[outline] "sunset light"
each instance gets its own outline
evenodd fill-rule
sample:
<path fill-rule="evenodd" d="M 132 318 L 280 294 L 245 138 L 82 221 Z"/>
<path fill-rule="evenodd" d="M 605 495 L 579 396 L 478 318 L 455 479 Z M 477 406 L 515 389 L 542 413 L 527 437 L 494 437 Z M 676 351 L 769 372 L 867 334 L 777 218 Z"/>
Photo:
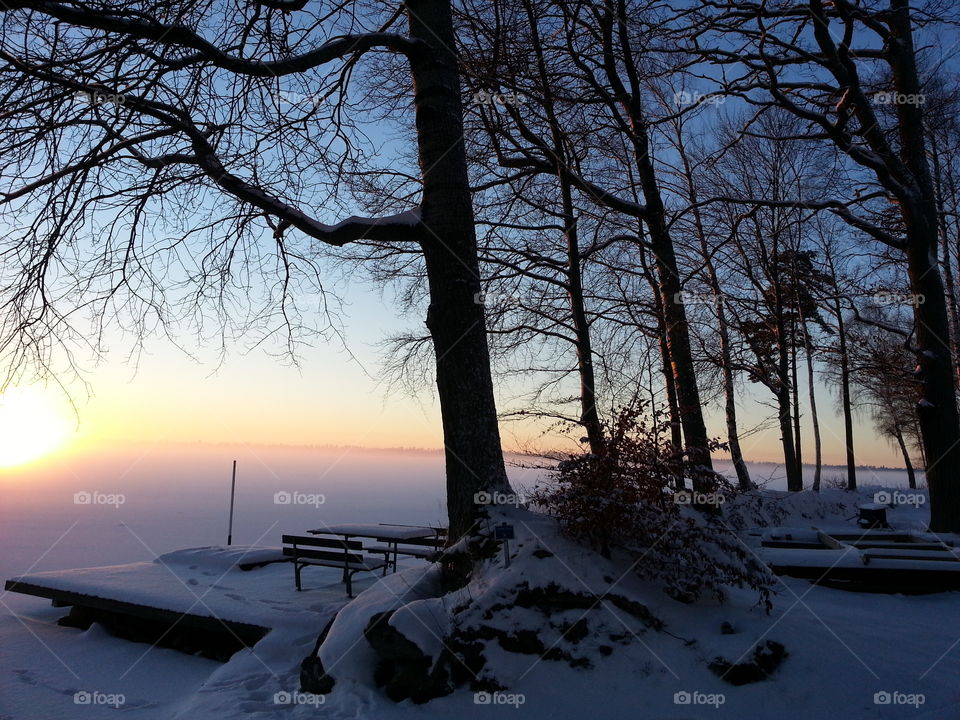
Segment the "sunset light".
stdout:
<path fill-rule="evenodd" d="M 11 388 L 0 396 L 0 468 L 15 467 L 43 457 L 61 446 L 68 435 L 68 423 L 64 415 L 48 395 L 34 388 Z"/>

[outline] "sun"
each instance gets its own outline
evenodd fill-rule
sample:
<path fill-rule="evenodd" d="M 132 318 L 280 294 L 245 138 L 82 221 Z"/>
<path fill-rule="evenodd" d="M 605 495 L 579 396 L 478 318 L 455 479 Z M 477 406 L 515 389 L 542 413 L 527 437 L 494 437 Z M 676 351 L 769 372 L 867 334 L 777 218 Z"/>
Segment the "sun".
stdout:
<path fill-rule="evenodd" d="M 63 413 L 47 394 L 34 387 L 18 387 L 9 389 L 0 395 L 0 468 L 11 468 L 31 462 L 51 453 L 62 445 L 68 434 L 68 423 Z"/>

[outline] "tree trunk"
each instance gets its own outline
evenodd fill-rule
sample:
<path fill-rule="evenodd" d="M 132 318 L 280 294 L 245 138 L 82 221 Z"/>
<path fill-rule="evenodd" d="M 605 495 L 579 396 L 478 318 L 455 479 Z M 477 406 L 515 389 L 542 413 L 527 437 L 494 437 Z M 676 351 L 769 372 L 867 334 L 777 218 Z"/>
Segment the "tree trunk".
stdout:
<path fill-rule="evenodd" d="M 803 466 L 802 455 L 802 441 L 800 417 L 798 363 L 797 323 L 791 320 L 790 341 L 790 362 L 792 401 L 793 405 L 792 416 L 794 436 L 794 444 L 796 456 L 796 463 L 801 474 Z"/>
<path fill-rule="evenodd" d="M 901 159 L 910 172 L 912 181 L 907 200 L 900 205 L 906 231 L 908 271 L 912 293 L 924 299 L 916 305 L 916 340 L 919 361 L 916 374 L 920 385 L 918 416 L 927 466 L 926 475 L 930 496 L 930 529 L 935 532 L 960 532 L 960 424 L 956 396 L 956 378 L 952 353 L 949 344 L 950 330 L 944 288 L 937 261 L 937 207 L 925 146 L 921 107 L 913 103 L 896 103 L 900 139 Z M 892 0 L 889 25 L 893 38 L 889 45 L 894 88 L 899 93 L 911 93 L 918 98 L 922 90 L 917 69 L 908 0 Z"/>
<path fill-rule="evenodd" d="M 931 135 L 931 157 L 933 165 L 933 174 L 940 239 L 947 303 L 947 307 L 951 333 L 951 347 L 955 366 L 960 356 L 960 319 L 957 314 L 956 294 L 952 268 L 950 240 L 945 208 L 943 171 L 941 166 L 939 150 L 936 146 Z"/>
<path fill-rule="evenodd" d="M 920 385 L 918 416 L 926 461 L 926 476 L 931 498 L 931 530 L 938 532 L 960 532 L 960 483 L 957 476 L 960 471 L 960 418 L 957 411 L 954 368 L 948 343 L 949 325 L 942 283 L 935 260 L 936 224 L 910 214 L 909 246 L 907 251 L 911 288 L 915 294 L 924 296 L 924 302 L 917 305 L 915 326 L 918 351 L 917 379 Z"/>
<path fill-rule="evenodd" d="M 841 399 L 844 421 L 844 425 L 847 472 L 847 489 L 854 491 L 857 487 L 856 465 L 854 449 L 852 407 L 850 375 L 850 367 L 845 325 L 842 314 L 842 307 L 838 296 L 835 300 L 835 311 L 837 319 L 841 368 Z"/>
<path fill-rule="evenodd" d="M 543 108 L 550 130 L 557 177 L 560 186 L 567 255 L 566 272 L 566 285 L 574 336 L 580 382 L 580 423 L 586 431 L 591 453 L 600 453 L 604 444 L 603 432 L 596 404 L 596 386 L 591 337 L 584 300 L 577 220 L 573 201 L 571 183 L 564 171 L 566 160 L 563 129 L 556 115 L 554 97 L 548 76 L 543 44 L 540 38 L 538 21 L 531 3 L 526 1 L 524 5 L 528 19 L 532 43 L 543 93 Z"/>
<path fill-rule="evenodd" d="M 807 324 L 802 322 L 804 336 L 810 407 L 812 428 L 814 437 L 815 459 L 815 466 L 813 482 L 813 490 L 819 492 L 821 483 L 822 463 L 822 445 L 818 417 L 815 393 L 815 381 L 812 344 Z"/>
<path fill-rule="evenodd" d="M 560 181 L 562 186 L 564 217 L 567 245 L 567 286 L 570 309 L 575 338 L 575 343 L 580 383 L 580 393 L 581 411 L 580 422 L 586 431 L 591 451 L 595 454 L 602 450 L 604 443 L 604 436 L 596 404 L 596 388 L 590 328 L 586 313 L 583 290 L 577 227 L 577 221 L 574 215 L 569 183 L 561 176 Z"/>
<path fill-rule="evenodd" d="M 629 122 L 631 144 L 640 187 L 645 204 L 644 219 L 654 257 L 660 296 L 663 307 L 667 342 L 687 456 L 696 469 L 693 480 L 694 490 L 709 493 L 713 488 L 713 469 L 691 348 L 688 323 L 681 297 L 682 288 L 674 246 L 668 228 L 666 213 L 650 151 L 650 143 L 642 99 L 642 85 L 635 64 L 626 23 L 625 3 L 607 0 L 601 29 L 606 56 L 604 60 L 605 73 Z M 622 83 L 618 74 L 615 47 L 620 51 L 630 90 Z"/>
<path fill-rule="evenodd" d="M 678 131 L 677 147 L 682 162 L 689 200 L 693 209 L 694 224 L 700 243 L 700 249 L 716 308 L 720 346 L 720 360 L 725 400 L 724 405 L 727 442 L 740 490 L 747 491 L 754 488 L 740 445 L 737 417 L 735 387 L 732 363 L 730 337 L 722 291 L 716 269 L 712 259 L 714 250 L 708 244 L 700 206 L 698 204 L 699 197 L 683 139 L 682 132 Z"/>
<path fill-rule="evenodd" d="M 791 407 L 789 385 L 783 384 L 776 394 L 778 406 L 778 417 L 781 434 L 787 483 L 787 490 L 792 491 L 799 491 L 803 490 L 802 475 L 797 470 L 796 458 L 793 440 L 793 430 L 791 420 Z"/>
<path fill-rule="evenodd" d="M 426 323 L 434 342 L 438 394 L 444 435 L 448 508 L 451 538 L 459 537 L 472 526 L 478 509 L 473 496 L 481 490 L 509 490 L 501 449 L 483 307 L 477 300 L 481 291 L 477 246 L 464 143 L 460 87 L 449 0 L 409 0 L 408 5 L 410 34 L 430 46 L 430 52 L 412 61 L 419 160 L 423 177 L 422 220 L 427 229 L 422 244 L 430 291 L 430 303 Z"/>
<path fill-rule="evenodd" d="M 790 373 L 789 350 L 786 344 L 785 329 L 782 317 L 782 307 L 776 308 L 777 349 L 778 353 L 776 398 L 778 406 L 778 419 L 780 427 L 786 473 L 787 487 L 788 491 L 799 491 L 803 490 L 802 474 L 798 465 L 793 433 Z"/>
<path fill-rule="evenodd" d="M 641 250 L 641 266 L 652 291 L 658 324 L 658 346 L 662 362 L 661 369 L 664 379 L 671 433 L 671 443 L 678 451 L 683 448 L 683 432 L 677 396 L 675 378 L 672 366 L 664 316 L 663 303 L 657 281 L 646 260 L 645 251 Z M 674 473 L 674 484 L 677 490 L 685 490 L 685 481 L 681 473 Z"/>
<path fill-rule="evenodd" d="M 739 435 L 736 406 L 736 398 L 731 360 L 729 330 L 726 320 L 726 314 L 719 293 L 716 289 L 718 300 L 718 324 L 720 337 L 722 370 L 725 400 L 725 416 L 728 444 L 733 464 L 737 475 L 739 488 L 743 491 L 754 489 L 739 441 Z M 711 269 L 711 274 L 715 277 L 715 272 Z"/>
<path fill-rule="evenodd" d="M 908 478 L 908 485 L 910 489 L 916 489 L 916 477 L 914 468 L 902 432 L 898 425 L 895 428 L 896 431 L 895 436 L 901 451 L 903 457 Z"/>

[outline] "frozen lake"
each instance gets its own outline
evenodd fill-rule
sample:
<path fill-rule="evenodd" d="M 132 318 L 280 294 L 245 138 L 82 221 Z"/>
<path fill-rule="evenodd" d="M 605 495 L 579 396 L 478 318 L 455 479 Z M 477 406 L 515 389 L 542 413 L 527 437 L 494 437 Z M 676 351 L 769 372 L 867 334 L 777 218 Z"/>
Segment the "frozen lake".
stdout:
<path fill-rule="evenodd" d="M 388 522 L 432 525 L 445 523 L 444 459 L 440 452 L 346 448 L 319 448 L 183 445 L 158 447 L 131 447 L 104 454 L 72 456 L 68 461 L 4 473 L 0 530 L 4 551 L 0 556 L 0 573 L 3 577 L 28 572 L 148 560 L 176 549 L 226 543 L 231 462 L 238 461 L 233 543 L 277 545 L 283 532 L 299 532 L 326 522 Z M 905 486 L 906 473 L 896 470 L 863 470 L 858 471 L 860 485 Z M 774 464 L 758 463 L 750 465 L 754 480 L 772 489 L 784 489 L 782 468 Z M 507 470 L 517 489 L 535 485 L 540 471 L 510 465 Z M 824 468 L 824 481 L 845 476 L 842 468 Z M 717 459 L 717 470 L 730 473 L 730 463 Z M 812 467 L 805 468 L 806 484 L 812 482 Z M 513 463 L 531 461 L 512 456 Z"/>

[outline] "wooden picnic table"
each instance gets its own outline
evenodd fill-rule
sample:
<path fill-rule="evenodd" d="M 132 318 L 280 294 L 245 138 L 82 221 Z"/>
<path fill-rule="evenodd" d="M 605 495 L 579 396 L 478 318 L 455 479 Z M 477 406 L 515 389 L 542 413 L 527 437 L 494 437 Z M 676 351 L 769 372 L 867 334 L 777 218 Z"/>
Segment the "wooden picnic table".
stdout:
<path fill-rule="evenodd" d="M 370 523 L 347 523 L 343 524 L 328 525 L 320 528 L 305 531 L 314 535 L 334 535 L 343 537 L 346 542 L 351 538 L 371 538 L 386 541 L 392 551 L 393 558 L 392 565 L 396 572 L 399 552 L 399 543 L 405 540 L 412 540 L 434 538 L 439 542 L 441 530 L 433 527 L 382 524 Z M 389 552 L 385 558 L 389 564 Z"/>
<path fill-rule="evenodd" d="M 370 523 L 351 523 L 324 526 L 323 528 L 308 530 L 309 534 L 327 534 L 351 537 L 383 538 L 398 541 L 406 539 L 418 539 L 436 536 L 439 531 L 431 527 L 421 526 L 389 525 Z"/>

